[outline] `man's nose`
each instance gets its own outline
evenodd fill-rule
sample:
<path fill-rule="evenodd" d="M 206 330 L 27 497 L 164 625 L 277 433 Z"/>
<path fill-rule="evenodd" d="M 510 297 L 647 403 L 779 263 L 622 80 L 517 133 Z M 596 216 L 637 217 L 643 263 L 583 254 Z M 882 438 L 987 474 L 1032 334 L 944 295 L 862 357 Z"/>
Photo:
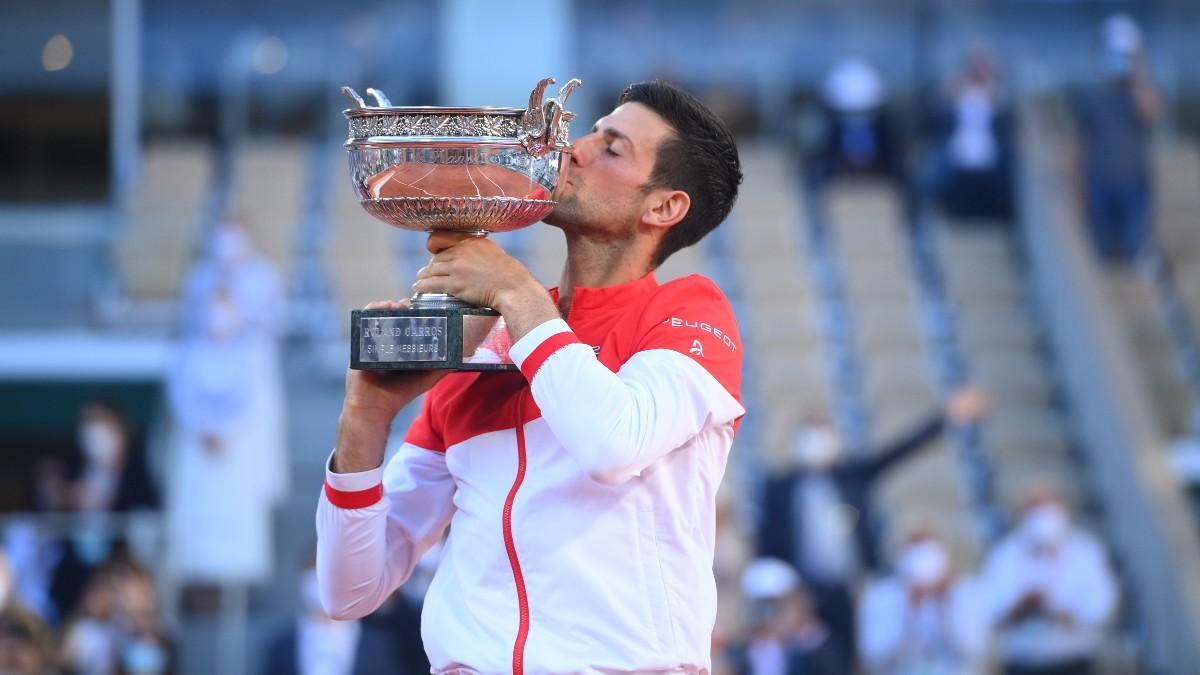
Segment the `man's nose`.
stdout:
<path fill-rule="evenodd" d="M 583 167 L 588 165 L 594 157 L 598 147 L 597 143 L 598 135 L 594 133 L 591 133 L 574 140 L 572 144 L 574 149 L 571 155 L 571 162 L 577 166 Z"/>

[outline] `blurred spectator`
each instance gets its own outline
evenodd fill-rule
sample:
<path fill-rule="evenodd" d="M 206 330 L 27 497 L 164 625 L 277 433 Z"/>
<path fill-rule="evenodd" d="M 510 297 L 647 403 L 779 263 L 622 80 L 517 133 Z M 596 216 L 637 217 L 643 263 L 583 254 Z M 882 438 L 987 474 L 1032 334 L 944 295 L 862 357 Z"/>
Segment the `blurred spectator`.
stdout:
<path fill-rule="evenodd" d="M 77 437 L 79 459 L 66 469 L 58 460 L 48 458 L 38 466 L 38 500 L 42 508 L 50 510 L 103 511 L 125 511 L 156 508 L 160 505 L 157 490 L 150 478 L 143 453 L 124 414 L 114 403 L 103 401 L 91 401 L 81 409 Z"/>
<path fill-rule="evenodd" d="M 993 56 L 989 51 L 978 47 L 969 54 L 965 70 L 949 91 L 945 101 L 936 113 L 936 132 L 938 146 L 933 155 L 929 189 L 949 214 L 958 218 L 1008 219 L 1011 215 L 1011 185 L 1012 118 L 999 81 Z"/>
<path fill-rule="evenodd" d="M 814 614 L 809 600 L 794 569 L 784 561 L 770 558 L 760 558 L 748 565 L 742 576 L 742 586 L 750 616 L 748 640 L 730 650 L 729 661 L 734 671 L 740 675 L 843 675 L 851 672 L 851 663 L 845 656 L 845 650 L 838 646 L 835 635 Z"/>
<path fill-rule="evenodd" d="M 377 612 L 362 620 L 334 621 L 325 612 L 320 602 L 314 556 L 300 577 L 299 593 L 302 603 L 302 612 L 293 623 L 277 635 L 269 645 L 262 675 L 416 675 L 428 673 L 430 668 L 420 639 L 419 628 L 420 602 L 413 613 L 407 612 L 406 598 L 398 594 Z M 419 568 L 415 573 L 422 594 L 429 580 L 420 578 L 426 571 Z"/>
<path fill-rule="evenodd" d="M 985 597 L 976 580 L 952 575 L 949 552 L 940 538 L 926 529 L 911 533 L 898 556 L 895 575 L 872 581 L 863 592 L 859 613 L 859 648 L 862 660 L 869 672 L 890 675 L 969 675 L 986 672 L 986 653 L 990 628 Z"/>
<path fill-rule="evenodd" d="M 851 588 L 862 572 L 878 570 L 878 534 L 871 503 L 874 486 L 888 471 L 936 439 L 948 423 L 961 426 L 977 422 L 983 414 L 987 403 L 978 388 L 963 387 L 951 396 L 941 412 L 932 415 L 910 433 L 878 450 L 869 449 L 853 457 L 843 458 L 842 440 L 828 422 L 798 431 L 794 444 L 795 468 L 785 474 L 768 479 L 764 492 L 758 543 L 760 554 L 789 561 L 800 571 L 815 600 L 817 612 L 853 655 L 855 627 Z"/>
<path fill-rule="evenodd" d="M 821 92 L 823 109 L 825 114 L 824 137 L 816 157 L 810 161 L 810 178 L 817 183 L 839 173 L 876 173 L 890 176 L 897 175 L 900 164 L 893 130 L 887 107 L 887 92 L 879 73 L 871 64 L 860 58 L 848 58 L 835 65 L 826 76 Z"/>
<path fill-rule="evenodd" d="M 282 303 L 277 278 L 269 263 L 254 253 L 247 233 L 238 225 L 226 224 L 214 235 L 212 255 L 198 263 L 188 277 L 185 306 L 189 311 L 177 358 L 169 374 L 168 393 L 176 428 L 169 509 L 168 543 L 172 564 L 183 581 L 210 584 L 243 584 L 260 582 L 269 574 L 271 565 L 270 511 L 287 488 L 284 446 L 282 380 L 278 358 L 279 317 Z"/>
<path fill-rule="evenodd" d="M 120 671 L 125 675 L 162 675 L 172 670 L 172 644 L 165 629 L 159 620 L 157 595 L 152 576 L 144 569 L 130 565 L 117 578 L 117 594 L 123 632 L 123 640 L 119 653 Z"/>
<path fill-rule="evenodd" d="M 171 671 L 171 643 L 158 618 L 157 598 L 153 580 L 149 572 L 118 551 L 88 579 L 81 601 L 64 628 L 61 643 L 61 664 L 65 672 L 80 675 L 162 675 Z"/>
<path fill-rule="evenodd" d="M 1100 44 L 1103 72 L 1101 80 L 1074 93 L 1072 102 L 1079 134 L 1080 168 L 1087 214 L 1094 243 L 1100 256 L 1108 262 L 1131 263 L 1150 241 L 1151 174 L 1147 149 L 1147 136 L 1161 116 L 1162 106 L 1159 95 L 1146 67 L 1140 27 L 1128 15 L 1118 14 L 1107 18 L 1102 27 Z"/>
<path fill-rule="evenodd" d="M 110 675 L 116 672 L 121 637 L 116 615 L 116 579 L 112 572 L 106 570 L 97 572 L 91 576 L 85 587 L 78 610 L 68 621 L 63 631 L 61 653 L 62 665 L 67 672 L 77 675 Z"/>
<path fill-rule="evenodd" d="M 1018 524 L 988 555 L 984 576 L 998 623 L 1000 655 L 1010 675 L 1074 675 L 1092 673 L 1092 662 L 1102 644 L 1105 627 L 1116 607 L 1118 589 L 1101 544 L 1090 534 L 1072 524 L 1069 512 L 1055 488 L 1041 485 L 1031 490 L 1025 501 Z"/>
<path fill-rule="evenodd" d="M 46 626 L 33 614 L 14 604 L 0 608 L 0 673 L 7 675 L 43 675 L 58 672 L 52 668 L 52 639 Z"/>
<path fill-rule="evenodd" d="M 0 608 L 4 607 L 6 597 L 9 602 L 17 602 L 37 615 L 43 621 L 54 625 L 58 621 L 60 614 L 50 595 L 50 581 L 54 565 L 61 556 L 59 547 L 48 543 L 31 519 L 23 518 L 9 522 L 3 531 L 0 549 L 0 568 L 7 568 L 0 572 Z"/>

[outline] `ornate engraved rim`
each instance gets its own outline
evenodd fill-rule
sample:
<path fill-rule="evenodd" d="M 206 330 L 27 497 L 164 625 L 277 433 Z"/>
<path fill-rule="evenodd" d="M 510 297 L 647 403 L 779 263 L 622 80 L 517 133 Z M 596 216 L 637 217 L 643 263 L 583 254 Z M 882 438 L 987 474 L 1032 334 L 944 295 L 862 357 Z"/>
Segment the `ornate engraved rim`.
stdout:
<path fill-rule="evenodd" d="M 349 116 L 349 137 L 351 141 L 385 137 L 402 139 L 415 137 L 435 139 L 440 138 L 495 138 L 516 141 L 520 132 L 518 114 L 423 112 L 394 112 L 398 109 L 385 109 L 368 113 L 358 112 Z"/>

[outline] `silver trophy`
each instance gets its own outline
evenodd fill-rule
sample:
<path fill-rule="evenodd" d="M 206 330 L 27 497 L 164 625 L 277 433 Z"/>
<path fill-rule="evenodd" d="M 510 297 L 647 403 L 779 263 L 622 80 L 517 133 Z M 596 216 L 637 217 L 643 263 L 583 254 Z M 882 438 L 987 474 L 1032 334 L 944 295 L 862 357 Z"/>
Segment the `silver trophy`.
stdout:
<path fill-rule="evenodd" d="M 564 109 L 569 95 L 582 82 L 572 78 L 553 98 L 542 100 L 555 79 L 546 77 L 532 90 L 527 108 L 457 107 L 396 107 L 377 89 L 366 89 L 376 104 L 369 106 L 355 90 L 344 86 L 341 91 L 356 104 L 344 112 L 349 122 L 348 154 L 351 178 L 362 207 L 374 217 L 400 229 L 429 232 L 439 230 L 470 233 L 479 236 L 526 227 L 544 218 L 555 207 L 555 189 L 570 166 L 568 132 L 574 114 Z M 362 370 L 452 369 L 459 370 L 515 370 L 507 351 L 512 345 L 498 312 L 466 303 L 449 294 L 414 294 L 409 310 L 354 310 L 351 315 L 351 368 Z"/>

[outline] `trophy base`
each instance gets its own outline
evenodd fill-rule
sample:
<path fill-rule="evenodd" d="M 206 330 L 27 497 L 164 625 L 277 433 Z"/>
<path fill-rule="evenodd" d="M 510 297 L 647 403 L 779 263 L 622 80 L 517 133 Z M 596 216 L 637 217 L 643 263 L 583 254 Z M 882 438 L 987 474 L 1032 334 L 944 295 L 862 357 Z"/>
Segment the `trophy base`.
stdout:
<path fill-rule="evenodd" d="M 384 309 L 361 309 L 351 311 L 351 370 L 398 371 L 443 369 L 467 371 L 518 371 L 508 354 L 511 342 L 499 313 L 489 308 L 461 305 L 394 310 Z"/>

